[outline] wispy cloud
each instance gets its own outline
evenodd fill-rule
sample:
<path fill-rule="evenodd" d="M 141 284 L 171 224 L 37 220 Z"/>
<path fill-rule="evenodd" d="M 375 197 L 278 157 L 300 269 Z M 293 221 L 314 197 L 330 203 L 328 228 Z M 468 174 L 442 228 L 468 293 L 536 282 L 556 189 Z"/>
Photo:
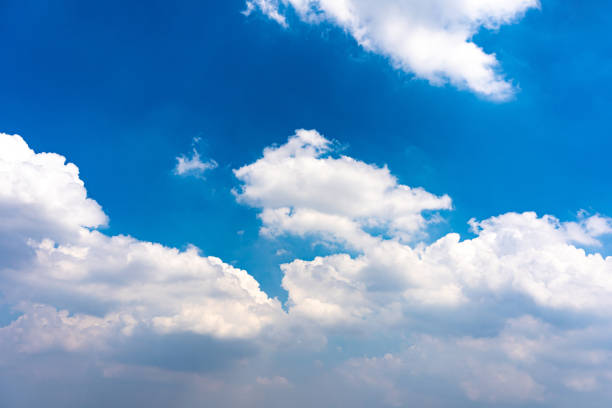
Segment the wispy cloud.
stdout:
<path fill-rule="evenodd" d="M 175 174 L 181 176 L 193 176 L 203 178 L 205 173 L 210 170 L 215 169 L 219 165 L 214 159 L 202 159 L 198 151 L 196 146 L 201 140 L 201 138 L 197 137 L 193 139 L 191 155 L 187 155 L 183 154 L 175 158 L 177 162 L 174 171 Z"/>

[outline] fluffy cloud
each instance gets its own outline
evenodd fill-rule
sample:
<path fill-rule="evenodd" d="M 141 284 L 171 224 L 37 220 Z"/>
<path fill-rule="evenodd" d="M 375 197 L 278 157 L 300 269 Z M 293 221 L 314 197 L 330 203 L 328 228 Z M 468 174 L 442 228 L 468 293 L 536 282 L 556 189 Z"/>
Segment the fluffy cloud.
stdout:
<path fill-rule="evenodd" d="M 510 213 L 473 224 L 478 236 L 462 242 L 457 234 L 449 234 L 428 246 L 411 247 L 392 240 L 381 241 L 376 245 L 364 249 L 363 253 L 354 258 L 346 254 L 337 254 L 308 261 L 297 260 L 282 266 L 284 273 L 283 286 L 289 293 L 290 311 L 328 325 L 362 325 L 368 322 L 385 325 L 409 321 L 414 313 L 422 313 L 424 308 L 445 309 L 447 313 L 457 313 L 467 308 L 486 305 L 489 312 L 507 301 L 515 307 L 500 309 L 498 313 L 513 313 L 523 307 L 527 299 L 537 308 L 570 311 L 602 316 L 611 307 L 610 296 L 612 292 L 612 257 L 590 254 L 572 244 L 577 223 L 561 223 L 551 216 L 538 217 L 533 213 Z M 584 228 L 579 235 L 594 240 Z M 472 311 L 473 319 L 482 318 L 478 312 Z M 590 224 L 587 218 L 583 225 Z"/>
<path fill-rule="evenodd" d="M 282 284 L 288 293 L 288 312 L 293 323 L 324 331 L 332 337 L 340 333 L 356 342 L 379 341 L 413 345 L 396 353 L 373 357 L 349 358 L 335 372 L 354 390 L 366 388 L 379 397 L 378 405 L 403 406 L 406 400 L 434 406 L 469 406 L 474 403 L 505 404 L 549 403 L 565 407 L 567 402 L 550 396 L 577 393 L 601 393 L 603 383 L 608 385 L 611 350 L 605 344 L 611 336 L 607 328 L 612 288 L 612 258 L 585 251 L 600 246 L 599 238 L 612 232 L 610 218 L 581 211 L 575 221 L 563 222 L 552 216 L 539 216 L 532 212 L 504 214 L 481 221 L 469 220 L 475 238 L 462 240 L 458 234 L 450 233 L 428 245 L 403 239 L 428 225 L 422 219 L 403 231 L 393 223 L 395 217 L 419 218 L 424 210 L 450 208 L 450 202 L 421 190 L 419 195 L 407 194 L 400 208 L 393 199 L 396 191 L 412 191 L 396 182 L 387 169 L 368 165 L 347 157 L 330 157 L 330 142 L 314 131 L 299 131 L 284 145 L 265 149 L 263 158 L 235 172 L 244 185 L 237 193 L 238 200 L 261 209 L 262 234 L 316 234 L 319 239 L 342 243 L 354 253 L 339 253 L 281 264 L 284 275 Z M 436 378 L 436 393 L 423 394 L 421 387 Z M 451 400 L 440 397 L 438 392 L 453 396 Z M 370 186 L 387 186 L 378 190 Z"/>
<path fill-rule="evenodd" d="M 316 234 L 320 239 L 343 243 L 349 248 L 358 252 L 357 256 L 340 253 L 308 261 L 297 260 L 281 266 L 284 273 L 282 285 L 288 292 L 290 313 L 329 326 L 375 323 L 384 326 L 407 321 L 416 309 L 444 308 L 450 313 L 478 304 L 487 304 L 493 308 L 501 302 L 521 302 L 528 298 L 536 307 L 599 314 L 601 310 L 612 306 L 609 295 L 612 291 L 612 258 L 586 252 L 577 245 L 599 246 L 598 237 L 612 232 L 610 219 L 599 215 L 589 216 L 581 211 L 578 221 L 562 222 L 551 216 L 538 217 L 535 213 L 509 213 L 479 222 L 469 221 L 477 238 L 462 241 L 458 234 L 450 233 L 430 245 L 412 245 L 408 243 L 427 224 L 422 212 L 451 208 L 448 196 L 437 197 L 421 189 L 415 189 L 399 184 L 386 167 L 380 168 L 345 156 L 331 157 L 331 142 L 315 131 L 298 130 L 284 145 L 265 149 L 262 158 L 234 172 L 243 183 L 236 196 L 242 202 L 261 208 L 262 232 L 269 235 L 290 234 L 301 236 Z"/>
<path fill-rule="evenodd" d="M 169 400 L 191 401 L 182 406 L 198 406 L 204 397 L 215 406 L 373 406 L 404 406 L 408 401 L 419 406 L 473 406 L 479 404 L 513 404 L 570 407 L 585 401 L 609 401 L 612 376 L 611 320 L 612 258 L 594 252 L 602 236 L 612 233 L 612 219 L 580 212 L 575 221 L 563 222 L 551 216 L 510 213 L 470 223 L 475 236 L 466 240 L 451 232 L 430 244 L 420 243 L 434 212 L 451 208 L 451 199 L 400 184 L 388 169 L 334 154 L 332 143 L 316 132 L 300 130 L 283 145 L 266 148 L 261 159 L 234 171 L 242 186 L 234 193 L 240 202 L 260 209 L 264 236 L 312 236 L 335 245 L 336 253 L 307 260 L 296 259 L 281 266 L 288 298 L 286 313 L 278 300 L 269 298 L 248 273 L 190 247 L 183 251 L 125 236 L 109 236 L 96 229 L 108 221 L 102 209 L 87 194 L 76 167 L 57 154 L 34 153 L 19 136 L 0 135 L 0 245 L 0 294 L 21 315 L 0 330 L 0 385 L 3 390 L 32 383 L 36 398 L 58 400 L 42 383 L 81 384 L 87 390 L 140 381 L 131 391 L 170 386 L 152 406 L 167 406 Z M 0 402 L 14 407 L 29 393 L 1 394 Z M 177 384 L 193 384 L 188 391 Z"/>
<path fill-rule="evenodd" d="M 72 163 L 65 164 L 65 157 L 52 153 L 36 153 L 30 149 L 21 137 L 0 134 L 0 215 L 3 230 L 16 233 L 27 232 L 33 234 L 43 231 L 50 233 L 59 233 L 72 232 L 81 227 L 97 227 L 107 224 L 107 217 L 96 202 L 87 198 L 84 184 L 79 178 L 78 168 Z"/>
<path fill-rule="evenodd" d="M 23 293 L 19 293 L 20 298 L 35 301 L 51 297 L 56 304 L 62 297 L 73 309 L 78 302 L 86 302 L 90 308 L 107 312 L 120 312 L 129 315 L 161 332 L 187 331 L 220 337 L 252 337 L 281 313 L 279 302 L 268 298 L 259 288 L 259 284 L 247 273 L 224 263 L 218 258 L 200 256 L 197 248 L 191 248 L 183 252 L 124 236 L 109 237 L 96 231 L 82 231 L 78 243 L 60 244 L 49 240 L 28 243 L 36 254 L 29 267 L 18 275 L 7 274 L 5 292 L 10 294 L 23 287 Z"/>
<path fill-rule="evenodd" d="M 256 337 L 262 329 L 283 316 L 279 302 L 261 291 L 258 282 L 244 271 L 233 267 L 214 257 L 202 257 L 194 246 L 183 251 L 125 236 L 109 236 L 90 228 L 105 224 L 107 220 L 99 205 L 88 197 L 75 165 L 65 163 L 65 158 L 56 154 L 34 153 L 20 137 L 0 134 L 0 215 L 4 221 L 0 225 L 0 241 L 9 257 L 0 264 L 0 289 L 6 301 L 13 304 L 24 304 L 25 314 L 15 323 L 1 330 L 20 334 L 23 350 L 40 350 L 45 345 L 56 346 L 63 341 L 66 349 L 76 348 L 90 332 L 101 340 L 100 332 L 108 328 L 129 336 L 134 327 L 162 334 L 188 332 L 219 338 L 240 339 Z M 65 335 L 64 331 L 84 333 L 72 336 Z M 67 313 L 77 313 L 72 318 Z"/>
<path fill-rule="evenodd" d="M 367 0 L 248 0 L 245 14 L 249 14 L 256 8 L 283 26 L 288 25 L 283 12 L 291 7 L 303 21 L 310 23 L 330 22 L 344 29 L 366 50 L 387 56 L 395 66 L 437 85 L 449 82 L 461 88 L 468 88 L 477 93 L 493 99 L 507 99 L 514 91 L 513 85 L 499 73 L 499 65 L 494 54 L 488 54 L 473 42 L 472 38 L 480 28 L 493 29 L 519 20 L 527 10 L 539 7 L 539 0 L 434 0 L 425 2 L 418 0 L 383 0 L 374 2 Z"/>
<path fill-rule="evenodd" d="M 436 196 L 420 188 L 412 188 L 399 184 L 386 167 L 370 165 L 346 156 L 333 157 L 332 143 L 315 130 L 298 130 L 284 145 L 265 149 L 262 159 L 234 171 L 237 178 L 243 183 L 240 191 L 236 192 L 239 201 L 262 209 L 263 232 L 272 235 L 291 233 L 299 235 L 316 234 L 324 235 L 357 248 L 369 247 L 376 240 L 363 230 L 370 228 L 383 228 L 391 235 L 409 240 L 426 226 L 427 221 L 422 212 L 451 209 L 451 199 L 447 196 Z"/>
<path fill-rule="evenodd" d="M 22 353 L 30 354 L 55 349 L 70 351 L 80 351 L 90 349 L 104 349 L 110 336 L 117 333 L 121 330 L 128 335 L 136 322 L 128 316 L 123 317 L 118 314 L 110 315 L 103 318 L 81 314 L 70 316 L 67 310 L 59 311 L 49 305 L 31 304 L 24 304 L 20 308 L 23 313 L 19 318 L 7 326 L 0 328 L 0 342 L 4 349 L 12 349 Z"/>

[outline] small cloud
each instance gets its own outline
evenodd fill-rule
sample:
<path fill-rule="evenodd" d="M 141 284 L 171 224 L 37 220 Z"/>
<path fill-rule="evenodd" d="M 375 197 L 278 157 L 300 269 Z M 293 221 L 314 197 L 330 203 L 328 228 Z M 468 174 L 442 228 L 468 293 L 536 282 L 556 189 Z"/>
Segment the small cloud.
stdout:
<path fill-rule="evenodd" d="M 246 4 L 246 9 L 240 12 L 240 13 L 246 16 L 248 16 L 253 12 L 256 6 L 255 5 L 255 4 L 250 1 L 247 1 Z"/>
<path fill-rule="evenodd" d="M 285 16 L 280 13 L 277 8 L 277 5 L 272 3 L 268 0 L 254 0 L 250 1 L 246 1 L 246 9 L 241 12 L 243 15 L 248 16 L 257 8 L 258 8 L 266 15 L 270 18 L 275 21 L 282 26 L 286 28 L 288 25 Z"/>
<path fill-rule="evenodd" d="M 576 222 L 566 222 L 562 224 L 569 240 L 576 243 L 594 247 L 598 247 L 602 245 L 600 241 L 596 238 L 612 234 L 612 219 L 598 214 L 591 215 L 585 210 L 579 210 Z"/>
<path fill-rule="evenodd" d="M 275 252 L 276 256 L 284 256 L 289 254 L 290 252 L 285 249 L 281 249 L 283 248 L 279 249 Z"/>
<path fill-rule="evenodd" d="M 191 156 L 183 155 L 176 157 L 177 163 L 174 169 L 174 174 L 181 176 L 193 176 L 203 178 L 204 173 L 219 166 L 216 161 L 211 159 L 203 160 L 195 147 L 193 147 Z M 201 137 L 196 137 L 192 140 L 194 145 L 201 141 Z"/>

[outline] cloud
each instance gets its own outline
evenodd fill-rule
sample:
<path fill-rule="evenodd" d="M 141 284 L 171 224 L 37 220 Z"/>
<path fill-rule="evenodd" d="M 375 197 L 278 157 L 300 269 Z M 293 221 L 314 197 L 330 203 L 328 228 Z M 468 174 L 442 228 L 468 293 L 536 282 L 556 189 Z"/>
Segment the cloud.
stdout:
<path fill-rule="evenodd" d="M 596 247 L 601 245 L 597 238 L 612 233 L 612 221 L 609 217 L 605 217 L 598 214 L 589 216 L 587 212 L 583 210 L 581 210 L 578 215 L 578 221 L 565 223 L 564 227 L 570 240 L 579 244 Z"/>
<path fill-rule="evenodd" d="M 261 158 L 234 171 L 241 184 L 235 193 L 238 201 L 259 209 L 264 237 L 307 236 L 329 244 L 331 255 L 292 260 L 281 266 L 288 301 L 284 311 L 279 301 L 266 295 L 251 275 L 191 246 L 182 251 L 127 236 L 110 236 L 97 229 L 109 221 L 99 205 L 89 198 L 75 166 L 56 154 L 34 153 L 20 136 L 0 135 L 0 218 L 0 294 L 21 315 L 0 330 L 0 405 L 17 406 L 38 405 L 61 406 L 90 397 L 93 389 L 105 396 L 121 385 L 124 395 L 114 406 L 148 405 L 161 407 L 178 400 L 184 407 L 198 406 L 204 398 L 213 406 L 402 406 L 406 405 L 467 407 L 485 403 L 565 407 L 609 401 L 612 378 L 611 318 L 612 258 L 594 252 L 603 236 L 612 233 L 610 217 L 581 211 L 575 220 L 563 221 L 548 215 L 509 213 L 469 223 L 475 236 L 467 240 L 452 232 L 430 243 L 423 242 L 434 212 L 451 209 L 450 198 L 400 184 L 388 169 L 335 153 L 333 143 L 316 132 L 300 130 L 284 144 L 266 148 Z M 102 406 L 110 400 L 93 398 L 90 406 Z M 45 384 L 60 384 L 61 393 Z M 69 389 L 88 390 L 87 396 Z"/>
<path fill-rule="evenodd" d="M 256 0 L 252 1 L 246 1 L 246 9 L 241 13 L 248 17 L 255 9 L 255 8 L 259 8 L 263 13 L 284 27 L 288 27 L 285 16 L 281 15 L 278 9 L 278 5 L 266 0 Z"/>
<path fill-rule="evenodd" d="M 54 349 L 69 351 L 81 351 L 95 349 L 104 349 L 110 336 L 122 330 L 128 335 L 135 321 L 128 317 L 123 319 L 119 314 L 108 315 L 103 318 L 79 314 L 70 316 L 67 310 L 59 311 L 49 305 L 31 304 L 25 304 L 20 307 L 23 314 L 16 320 L 7 326 L 0 328 L 0 344 L 4 345 L 3 349 L 14 349 L 21 353 L 32 354 Z"/>
<path fill-rule="evenodd" d="M 63 156 L 52 153 L 34 153 L 20 136 L 12 136 L 0 133 L 0 144 L 3 148 L 0 152 L 0 219 L 4 230 L 33 233 L 43 230 L 47 232 L 64 233 L 72 232 L 81 227 L 97 227 L 105 225 L 108 220 L 98 203 L 86 197 L 85 185 L 79 178 L 79 170 L 73 163 L 66 164 Z"/>
<path fill-rule="evenodd" d="M 214 257 L 204 257 L 196 247 L 190 247 L 183 251 L 125 236 L 109 236 L 90 228 L 105 224 L 107 218 L 97 203 L 88 198 L 76 166 L 65 162 L 65 158 L 56 154 L 34 153 L 20 136 L 0 134 L 0 216 L 4 221 L 0 226 L 0 242 L 10 244 L 2 247 L 2 252 L 11 252 L 9 261 L 4 260 L 0 265 L 0 289 L 6 302 L 21 306 L 24 316 L 2 330 L 19 336 L 22 350 L 41 350 L 47 346 L 72 349 L 88 343 L 89 333 L 98 340 L 103 339 L 102 331 L 110 331 L 118 335 L 130 336 L 135 328 L 161 334 L 188 332 L 220 339 L 245 339 L 257 337 L 261 330 L 283 315 L 280 303 L 260 290 L 258 282 L 245 271 L 235 268 Z M 66 332 L 79 332 L 72 337 Z"/>
<path fill-rule="evenodd" d="M 606 389 L 611 384 L 610 366 L 612 355 L 608 341 L 610 334 L 609 326 L 602 324 L 570 329 L 561 328 L 530 316 L 522 316 L 505 320 L 502 328 L 497 334 L 485 337 L 463 336 L 434 336 L 418 334 L 407 339 L 404 346 L 395 352 L 376 357 L 358 357 L 349 359 L 337 369 L 356 389 L 366 387 L 389 399 L 389 405 L 399 405 L 405 401 L 419 401 L 420 405 L 449 406 L 478 406 L 482 404 L 527 406 L 570 407 L 585 401 L 583 393 L 588 395 L 588 406 L 605 406 L 611 395 Z M 423 389 L 432 387 L 432 378 L 435 382 L 434 393 L 422 393 Z"/>
<path fill-rule="evenodd" d="M 538 217 L 535 213 L 509 213 L 478 222 L 471 219 L 470 224 L 477 237 L 462 241 L 458 234 L 451 233 L 428 245 L 413 245 L 421 238 L 428 223 L 422 212 L 452 208 L 450 198 L 399 184 L 386 167 L 381 168 L 344 156 L 332 157 L 332 143 L 315 131 L 298 130 L 284 145 L 265 149 L 262 158 L 234 172 L 242 184 L 236 194 L 239 201 L 261 209 L 262 234 L 274 236 L 285 234 L 301 236 L 314 235 L 325 241 L 343 243 L 346 248 L 357 252 L 356 257 L 342 252 L 308 261 L 296 260 L 281 266 L 284 274 L 282 285 L 288 291 L 290 313 L 328 326 L 376 323 L 382 326 L 407 322 L 415 309 L 442 308 L 452 313 L 480 304 L 490 304 L 491 309 L 503 302 L 523 302 L 527 298 L 536 308 L 577 311 L 596 314 L 611 306 L 609 295 L 612 291 L 612 258 L 586 252 L 575 244 L 599 246 L 598 237 L 611 232 L 609 218 L 580 212 L 578 221 L 562 222 L 551 216 Z"/>
<path fill-rule="evenodd" d="M 490 355 L 465 344 L 471 339 L 440 339 L 424 336 L 415 340 L 411 347 L 393 354 L 388 353 L 380 357 L 362 357 L 350 359 L 339 368 L 339 372 L 355 388 L 366 387 L 378 393 L 387 402 L 386 406 L 404 406 L 406 401 L 413 401 L 423 406 L 473 406 L 477 403 L 494 404 L 515 404 L 541 402 L 546 394 L 546 388 L 532 377 L 528 370 L 511 363 L 502 355 Z M 432 377 L 438 380 L 436 385 L 437 393 L 424 394 L 418 387 L 431 387 L 427 379 Z"/>
<path fill-rule="evenodd" d="M 612 258 L 590 253 L 569 243 L 574 239 L 566 230 L 566 225 L 549 216 L 539 217 L 533 213 L 509 213 L 477 223 L 478 237 L 462 241 L 457 234 L 450 233 L 428 246 L 411 247 L 392 240 L 381 240 L 375 245 L 365 248 L 356 258 L 344 253 L 318 258 L 311 261 L 296 260 L 281 266 L 284 273 L 283 286 L 289 293 L 290 312 L 313 319 L 321 324 L 332 325 L 381 325 L 414 323 L 414 314 L 443 309 L 450 316 L 468 310 L 473 319 L 482 318 L 481 312 L 472 309 L 486 305 L 488 314 L 495 311 L 505 317 L 525 307 L 527 299 L 535 309 L 579 312 L 595 316 L 606 315 L 609 309 L 612 290 Z"/>
<path fill-rule="evenodd" d="M 245 14 L 249 16 L 256 8 L 283 26 L 288 26 L 285 14 L 291 8 L 303 22 L 314 24 L 329 22 L 340 27 L 350 34 L 365 50 L 387 56 L 394 66 L 437 85 L 449 82 L 458 87 L 465 88 L 491 99 L 502 100 L 509 98 L 515 91 L 514 86 L 500 72 L 495 54 L 488 54 L 471 40 L 481 28 L 492 29 L 518 21 L 530 9 L 540 7 L 539 0 L 507 0 L 499 1 L 477 0 L 432 0 L 424 2 L 419 0 L 381 0 L 374 2 L 367 0 L 248 0 Z"/>
<path fill-rule="evenodd" d="M 27 270 L 6 277 L 12 289 L 3 284 L 5 292 L 9 294 L 24 290 L 19 296 L 33 302 L 50 299 L 57 303 L 59 297 L 73 309 L 83 302 L 88 308 L 106 313 L 124 313 L 162 333 L 185 331 L 221 337 L 236 338 L 253 337 L 280 313 L 280 304 L 266 296 L 259 288 L 259 284 L 247 273 L 224 263 L 218 258 L 201 256 L 196 248 L 191 247 L 184 252 L 124 236 L 109 237 L 96 231 L 83 230 L 77 242 L 59 243 L 48 240 L 28 243 L 35 255 Z"/>
<path fill-rule="evenodd" d="M 399 353 L 385 353 L 380 357 L 351 357 L 337 368 L 337 374 L 356 390 L 366 388 L 382 396 L 385 406 L 402 406 L 407 401 L 421 401 L 423 405 L 468 406 L 474 402 L 523 404 L 547 401 L 560 406 L 564 404 L 549 393 L 600 392 L 598 384 L 610 382 L 608 375 L 610 350 L 603 339 L 609 339 L 608 323 L 612 288 L 612 258 L 588 252 L 581 246 L 593 248 L 601 245 L 599 238 L 610 233 L 611 218 L 581 211 L 575 221 L 562 221 L 550 215 L 539 216 L 533 212 L 509 213 L 469 223 L 476 237 L 464 240 L 452 232 L 429 244 L 420 243 L 415 232 L 426 233 L 427 223 L 421 220 L 399 233 L 394 218 L 408 215 L 415 220 L 425 211 L 450 208 L 450 201 L 423 191 L 417 196 L 408 194 L 399 208 L 393 199 L 395 192 L 412 190 L 398 183 L 387 170 L 346 157 L 334 158 L 330 142 L 315 131 L 298 131 L 286 144 L 265 149 L 262 159 L 234 171 L 243 184 L 236 194 L 239 201 L 260 209 L 263 235 L 316 235 L 320 240 L 342 244 L 346 250 L 308 260 L 297 259 L 283 265 L 282 287 L 288 292 L 288 312 L 292 323 L 367 344 L 378 341 L 413 345 Z M 429 377 L 446 382 L 436 386 L 434 392 L 424 395 L 418 389 Z M 437 393 L 457 392 L 462 403 L 436 398 Z M 571 363 L 567 359 L 570 355 L 582 360 Z"/>
<path fill-rule="evenodd" d="M 303 236 L 310 234 L 324 235 L 355 248 L 363 248 L 371 245 L 378 239 L 366 233 L 365 229 L 382 228 L 394 237 L 410 240 L 420 233 L 427 224 L 435 219 L 426 219 L 422 212 L 451 209 L 451 199 L 447 196 L 436 196 L 420 188 L 413 188 L 399 184 L 386 167 L 371 165 L 346 156 L 333 157 L 333 145 L 315 130 L 298 130 L 284 145 L 265 149 L 262 158 L 233 172 L 242 183 L 240 190 L 235 193 L 240 202 L 262 209 L 263 233 L 274 236 L 289 233 Z"/>
<path fill-rule="evenodd" d="M 174 169 L 174 174 L 181 176 L 188 176 L 203 177 L 204 173 L 210 170 L 217 168 L 219 164 L 214 160 L 210 159 L 206 161 L 202 161 L 199 153 L 195 147 L 193 147 L 191 157 L 185 155 L 181 155 L 176 158 L 177 163 Z M 192 141 L 194 145 L 201 141 L 201 138 L 197 137 Z"/>

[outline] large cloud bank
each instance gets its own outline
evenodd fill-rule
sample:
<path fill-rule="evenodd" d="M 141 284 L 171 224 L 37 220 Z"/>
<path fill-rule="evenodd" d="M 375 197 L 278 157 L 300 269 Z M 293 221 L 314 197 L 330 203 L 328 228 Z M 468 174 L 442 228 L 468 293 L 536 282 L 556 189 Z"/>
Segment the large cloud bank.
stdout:
<path fill-rule="evenodd" d="M 77 167 L 58 154 L 33 152 L 20 136 L 0 134 L 0 286 L 3 301 L 21 314 L 0 330 L 0 388 L 35 387 L 36 395 L 5 392 L 0 400 L 11 406 L 29 406 L 51 400 L 51 406 L 78 404 L 82 390 L 103 390 L 118 381 L 133 384 L 114 400 L 89 401 L 79 406 L 129 405 L 153 384 L 163 384 L 164 395 L 185 407 L 198 406 L 204 396 L 213 406 L 437 406 L 444 407 L 516 404 L 520 406 L 606 406 L 612 381 L 611 317 L 612 259 L 596 252 L 602 236 L 612 233 L 611 219 L 581 212 L 573 222 L 529 213 L 509 213 L 481 221 L 470 221 L 475 237 L 464 240 L 453 232 L 425 245 L 428 226 L 452 208 L 450 197 L 403 185 L 387 169 L 335 153 L 332 143 L 316 131 L 299 130 L 284 145 L 267 147 L 261 158 L 234 171 L 240 185 L 234 192 L 239 202 L 259 209 L 262 235 L 280 240 L 287 236 L 325 241 L 336 253 L 281 265 L 288 298 L 286 308 L 260 290 L 258 282 L 246 272 L 190 247 L 185 252 L 125 236 L 108 236 L 98 229 L 109 221 L 100 206 L 88 197 Z M 63 384 L 82 384 L 61 398 L 46 384 L 52 379 Z M 169 402 L 152 394 L 146 404 L 161 407 Z"/>
<path fill-rule="evenodd" d="M 106 223 L 106 216 L 98 204 L 88 198 L 76 166 L 65 162 L 65 158 L 56 154 L 34 153 L 21 137 L 2 134 L 0 140 L 0 213 L 3 220 L 0 236 L 1 242 L 10 242 L 10 252 L 0 250 L 6 260 L 0 270 L 2 278 L 0 288 L 9 302 L 30 304 L 51 303 L 75 313 L 90 310 L 104 318 L 96 320 L 84 318 L 58 319 L 78 328 L 82 324 L 115 327 L 126 334 L 140 326 L 159 332 L 189 331 L 221 338 L 235 338 L 252 337 L 281 313 L 280 304 L 261 291 L 257 282 L 244 271 L 235 268 L 214 257 L 202 257 L 195 247 L 183 252 L 154 243 L 140 241 L 127 236 L 110 237 L 92 228 Z M 14 324 L 27 320 L 27 313 Z"/>
<path fill-rule="evenodd" d="M 303 21 L 314 24 L 328 21 L 344 29 L 366 50 L 387 56 L 396 67 L 436 84 L 451 83 L 456 86 L 469 89 L 491 99 L 506 99 L 514 93 L 514 87 L 499 71 L 499 64 L 494 54 L 488 54 L 471 40 L 480 28 L 492 29 L 518 21 L 528 9 L 539 7 L 539 0 L 380 0 L 376 1 L 364 0 L 248 0 L 245 13 L 249 14 L 257 9 L 283 26 L 288 26 L 286 12 L 291 8 Z"/>

